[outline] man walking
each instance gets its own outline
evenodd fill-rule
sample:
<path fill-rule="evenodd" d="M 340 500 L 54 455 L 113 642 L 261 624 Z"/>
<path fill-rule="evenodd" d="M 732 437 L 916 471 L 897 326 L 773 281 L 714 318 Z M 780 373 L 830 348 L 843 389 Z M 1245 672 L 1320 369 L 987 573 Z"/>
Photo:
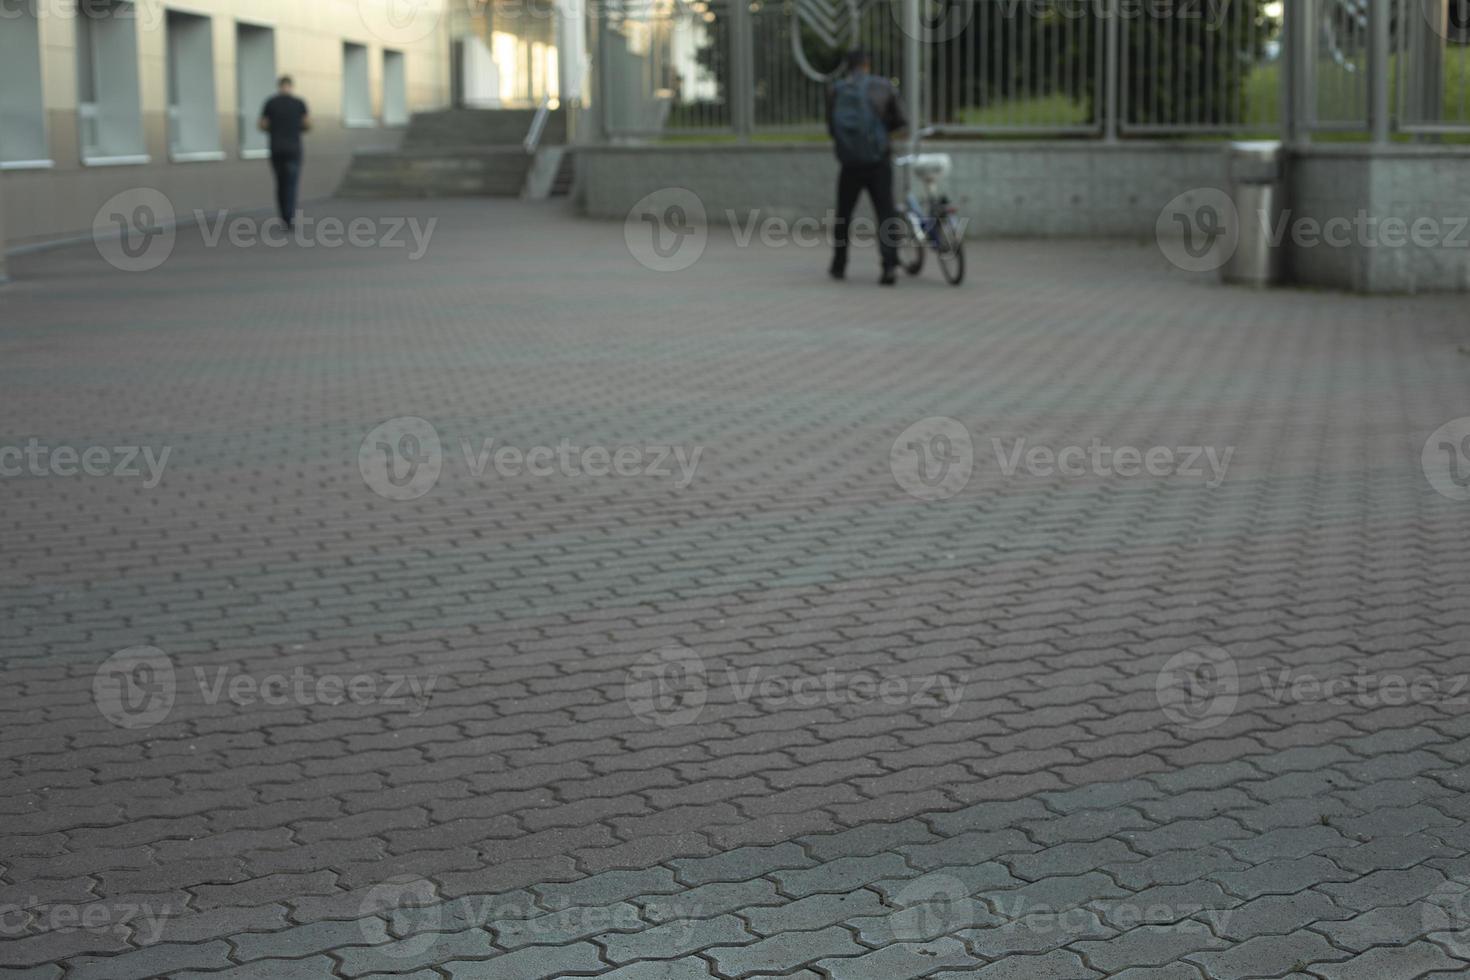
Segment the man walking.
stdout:
<path fill-rule="evenodd" d="M 269 133 L 271 161 L 277 188 L 277 202 L 280 215 L 288 230 L 294 226 L 303 156 L 302 134 L 311 129 L 311 120 L 306 103 L 293 95 L 293 79 L 284 75 L 278 82 L 278 92 L 264 104 L 258 126 L 260 130 Z"/>
<path fill-rule="evenodd" d="M 871 60 L 865 52 L 855 51 L 847 56 L 848 75 L 830 88 L 827 97 L 828 126 L 841 167 L 834 235 L 835 252 L 829 274 L 835 279 L 844 279 L 847 261 L 849 224 L 860 193 L 866 189 L 877 215 L 882 273 L 880 284 L 890 286 L 896 282 L 898 224 L 900 220 L 894 204 L 891 134 L 908 126 L 901 100 L 889 80 L 871 75 Z"/>

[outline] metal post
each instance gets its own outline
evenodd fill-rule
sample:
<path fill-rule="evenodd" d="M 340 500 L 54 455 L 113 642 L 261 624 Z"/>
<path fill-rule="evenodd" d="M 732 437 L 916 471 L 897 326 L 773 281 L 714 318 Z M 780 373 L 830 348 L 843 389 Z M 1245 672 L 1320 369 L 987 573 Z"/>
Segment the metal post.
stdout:
<path fill-rule="evenodd" d="M 1391 121 L 1390 106 L 1391 26 L 1393 0 L 1370 0 L 1369 96 L 1370 100 L 1370 123 L 1372 140 L 1376 145 L 1389 143 Z"/>
<path fill-rule="evenodd" d="M 6 238 L 4 226 L 4 197 L 3 190 L 4 178 L 0 175 L 0 286 L 4 286 L 8 281 L 6 270 Z"/>
<path fill-rule="evenodd" d="M 729 82 L 731 123 L 738 140 L 743 143 L 749 141 L 754 128 L 754 60 L 750 0 L 729 0 L 731 22 L 730 35 L 731 57 L 731 77 Z"/>
<path fill-rule="evenodd" d="M 921 63 L 923 52 L 920 0 L 902 0 L 904 33 L 903 89 L 902 96 L 912 117 L 909 127 L 908 145 L 910 154 L 916 153 L 918 148 L 918 131 L 928 124 L 925 112 L 925 102 L 921 93 L 922 78 Z"/>
<path fill-rule="evenodd" d="M 1406 122 L 1421 124 L 1442 122 L 1444 111 L 1446 40 L 1449 28 L 1449 0 L 1411 0 L 1409 7 L 1418 8 L 1418 14 L 1410 12 L 1401 26 L 1402 40 L 1399 50 L 1399 59 L 1403 67 L 1400 73 L 1401 96 L 1400 105 Z"/>
<path fill-rule="evenodd" d="M 1120 59 L 1122 50 L 1121 37 L 1122 26 L 1120 0 L 1108 0 L 1105 14 L 1106 20 L 1104 25 L 1105 43 L 1103 63 L 1104 79 L 1104 126 L 1105 140 L 1110 143 L 1118 142 L 1120 130 L 1120 92 L 1122 68 Z"/>

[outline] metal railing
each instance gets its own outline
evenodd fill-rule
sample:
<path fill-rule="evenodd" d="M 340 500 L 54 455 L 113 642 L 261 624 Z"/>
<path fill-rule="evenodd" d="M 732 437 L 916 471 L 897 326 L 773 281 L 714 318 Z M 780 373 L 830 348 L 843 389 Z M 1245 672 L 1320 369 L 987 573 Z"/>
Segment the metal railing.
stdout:
<path fill-rule="evenodd" d="M 750 136 L 822 132 L 826 89 L 846 50 L 859 46 L 874 55 L 875 71 L 897 81 L 914 121 L 954 136 L 1186 137 L 1193 136 L 1350 134 L 1333 138 L 1421 138 L 1470 132 L 1470 0 L 813 0 L 612 0 L 598 28 L 599 94 L 604 131 L 612 137 Z"/>
<path fill-rule="evenodd" d="M 551 96 L 543 95 L 533 119 L 527 135 L 523 141 L 523 148 L 528 155 L 534 155 L 538 148 L 548 120 L 551 109 Z"/>

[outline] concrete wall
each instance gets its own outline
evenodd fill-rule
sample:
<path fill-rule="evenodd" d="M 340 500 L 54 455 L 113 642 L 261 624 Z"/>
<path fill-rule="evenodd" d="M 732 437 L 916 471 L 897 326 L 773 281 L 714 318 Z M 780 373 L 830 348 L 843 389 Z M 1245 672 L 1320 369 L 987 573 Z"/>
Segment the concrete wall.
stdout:
<path fill-rule="evenodd" d="M 1286 269 L 1293 282 L 1377 293 L 1470 290 L 1470 229 L 1459 224 L 1470 220 L 1470 150 L 1449 147 L 1340 145 L 1304 146 L 1290 156 L 1287 199 L 1295 202 L 1285 229 Z M 1041 237 L 1112 236 L 1148 239 L 1177 232 L 1161 215 L 1182 194 L 1186 202 L 1207 200 L 1196 192 L 1229 188 L 1224 146 L 1216 142 L 1099 143 L 1079 142 L 932 143 L 925 148 L 950 153 L 955 167 L 947 186 L 970 220 L 970 237 Z M 834 206 L 836 164 L 827 144 L 796 144 L 617 146 L 578 148 L 578 197 L 589 216 L 622 219 L 643 196 L 665 188 L 686 187 L 702 201 L 708 221 L 748 221 L 752 211 L 787 220 L 828 214 Z M 1300 243 L 1297 229 L 1339 218 L 1354 219 L 1360 212 L 1380 223 L 1365 244 L 1355 227 L 1350 244 Z M 1430 244 L 1399 243 L 1384 231 L 1383 219 L 1401 219 L 1407 227 L 1429 217 L 1441 240 Z"/>
<path fill-rule="evenodd" d="M 1286 228 L 1288 276 L 1297 283 L 1376 293 L 1407 293 L 1429 291 L 1470 291 L 1470 154 L 1459 148 L 1399 145 L 1376 149 L 1362 145 L 1316 145 L 1296 149 L 1292 157 Z"/>
<path fill-rule="evenodd" d="M 448 0 L 429 0 L 406 22 L 389 7 L 394 0 L 190 0 L 170 7 L 211 17 L 216 103 L 220 119 L 223 159 L 197 162 L 171 162 L 167 134 L 167 44 L 163 3 L 140 0 L 136 19 L 143 116 L 149 163 L 123 166 L 87 166 L 80 162 L 77 106 L 76 18 L 49 13 L 55 5 L 44 5 L 40 25 L 44 99 L 51 167 L 6 171 L 2 196 L 11 247 L 89 233 L 98 208 L 112 195 L 128 188 L 151 187 L 163 192 L 181 213 L 202 209 L 267 206 L 273 198 L 268 162 L 241 157 L 237 108 L 236 21 L 275 29 L 277 70 L 295 77 L 297 93 L 309 103 L 316 126 L 308 138 L 302 195 L 307 199 L 330 194 L 337 186 L 354 149 L 397 145 L 402 130 L 379 127 L 347 127 L 342 123 L 344 41 L 368 46 L 375 117 L 382 118 L 382 51 L 386 48 L 405 51 L 409 110 L 441 108 L 450 102 Z"/>
<path fill-rule="evenodd" d="M 1111 147 L 1095 142 L 925 143 L 925 150 L 949 152 L 956 168 L 946 184 L 964 214 L 972 216 L 971 237 L 1152 236 L 1163 205 L 1178 194 L 1202 186 L 1224 186 L 1225 164 L 1218 146 L 1142 143 Z M 744 222 L 752 210 L 786 219 L 825 214 L 834 208 L 836 163 L 828 144 L 815 143 L 648 147 L 578 147 L 578 193 L 589 216 L 622 219 L 640 197 L 666 187 L 687 187 L 702 199 L 711 221 L 722 220 L 728 209 Z"/>

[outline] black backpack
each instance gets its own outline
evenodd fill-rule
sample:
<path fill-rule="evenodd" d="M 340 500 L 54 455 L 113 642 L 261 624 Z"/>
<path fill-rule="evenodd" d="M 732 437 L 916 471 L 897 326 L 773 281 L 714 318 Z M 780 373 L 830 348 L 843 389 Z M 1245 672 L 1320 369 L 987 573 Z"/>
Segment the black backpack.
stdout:
<path fill-rule="evenodd" d="M 883 162 L 889 151 L 889 135 L 885 123 L 879 116 L 870 97 L 871 86 L 878 80 L 868 74 L 837 82 L 834 88 L 832 127 L 835 154 L 842 164 L 848 166 L 873 166 Z"/>

